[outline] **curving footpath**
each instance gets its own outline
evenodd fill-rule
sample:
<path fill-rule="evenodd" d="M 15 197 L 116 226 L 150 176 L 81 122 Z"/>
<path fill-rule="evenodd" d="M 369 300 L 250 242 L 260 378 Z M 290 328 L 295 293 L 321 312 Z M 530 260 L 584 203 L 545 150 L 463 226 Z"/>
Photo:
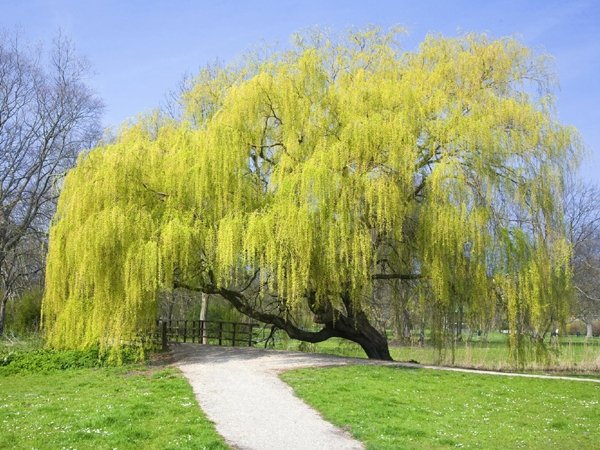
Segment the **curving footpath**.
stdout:
<path fill-rule="evenodd" d="M 203 411 L 215 424 L 217 431 L 233 448 L 253 450 L 327 450 L 364 449 L 363 445 L 354 439 L 346 432 L 328 423 L 315 411 L 294 395 L 293 390 L 277 377 L 277 373 L 292 368 L 347 364 L 349 360 L 325 355 L 262 350 L 254 348 L 242 348 L 220 347 L 180 344 L 174 348 L 177 364 L 191 384 L 197 399 Z"/>
<path fill-rule="evenodd" d="M 294 395 L 293 390 L 278 378 L 277 374 L 282 371 L 302 367 L 325 366 L 352 364 L 379 364 L 504 376 L 557 379 L 599 383 L 598 379 L 498 372 L 430 366 L 407 363 L 372 361 L 328 355 L 245 348 L 220 347 L 192 344 L 179 344 L 174 347 L 174 355 L 178 366 L 189 381 L 201 407 L 210 420 L 214 422 L 217 430 L 232 448 L 248 450 L 287 450 L 364 449 L 363 444 L 354 439 L 346 432 L 328 423 L 315 411 Z"/>

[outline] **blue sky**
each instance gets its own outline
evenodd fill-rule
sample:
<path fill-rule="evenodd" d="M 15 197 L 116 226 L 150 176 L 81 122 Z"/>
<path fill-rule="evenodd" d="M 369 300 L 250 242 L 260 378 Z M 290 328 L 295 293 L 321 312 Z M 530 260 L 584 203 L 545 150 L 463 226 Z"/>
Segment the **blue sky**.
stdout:
<path fill-rule="evenodd" d="M 61 29 L 73 39 L 79 51 L 88 58 L 95 71 L 89 82 L 106 104 L 105 126 L 116 126 L 124 120 L 160 105 L 167 91 L 175 87 L 184 73 L 192 73 L 207 63 L 217 60 L 227 62 L 264 43 L 286 45 L 292 33 L 314 26 L 328 27 L 337 30 L 374 24 L 384 26 L 403 25 L 409 33 L 405 40 L 405 48 L 411 50 L 430 32 L 453 36 L 466 32 L 487 32 L 491 37 L 515 36 L 539 53 L 548 53 L 553 56 L 560 87 L 556 92 L 560 121 L 578 128 L 588 149 L 588 156 L 581 168 L 583 177 L 600 183 L 600 0 L 567 1 L 464 1 L 460 0 L 436 1 L 312 1 L 259 0 L 253 1 L 129 0 L 0 0 L 0 28 L 17 29 L 28 40 L 47 42 Z"/>

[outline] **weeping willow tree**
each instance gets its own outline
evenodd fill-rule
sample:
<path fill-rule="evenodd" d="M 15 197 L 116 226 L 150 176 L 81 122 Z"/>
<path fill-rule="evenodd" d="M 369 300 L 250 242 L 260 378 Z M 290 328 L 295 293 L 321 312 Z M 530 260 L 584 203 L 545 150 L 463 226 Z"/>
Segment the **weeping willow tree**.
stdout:
<path fill-rule="evenodd" d="M 576 158 L 577 142 L 575 131 L 557 122 L 548 89 L 549 73 L 545 62 L 513 39 L 491 40 L 479 34 L 456 38 L 428 37 L 415 52 L 402 52 L 396 43 L 397 33 L 371 29 L 336 39 L 320 34 L 297 38 L 291 50 L 240 66 L 202 71 L 181 97 L 182 115 L 176 120 L 155 115 L 125 127 L 116 140 L 83 155 L 66 177 L 51 230 L 42 318 L 50 346 L 118 348 L 151 328 L 156 318 L 158 293 L 179 287 L 220 295 L 245 315 L 284 330 L 292 338 L 314 343 L 338 336 L 358 343 L 370 358 L 391 359 L 385 332 L 373 325 L 371 303 L 377 283 L 416 282 L 432 318 L 433 337 L 441 342 L 451 331 L 459 310 L 473 324 L 490 319 L 498 305 L 507 310 L 513 349 L 525 335 L 541 336 L 565 315 L 569 289 L 569 249 L 563 233 L 560 197 L 563 175 Z M 310 328 L 297 319 L 308 312 L 314 321 Z"/>

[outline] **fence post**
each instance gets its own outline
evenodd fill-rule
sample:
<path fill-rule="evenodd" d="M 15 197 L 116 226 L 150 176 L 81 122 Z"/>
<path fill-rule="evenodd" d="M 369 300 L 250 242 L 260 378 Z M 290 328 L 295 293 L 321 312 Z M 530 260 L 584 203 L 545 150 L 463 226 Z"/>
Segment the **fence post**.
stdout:
<path fill-rule="evenodd" d="M 167 351 L 168 348 L 167 343 L 168 342 L 167 337 L 167 323 L 166 321 L 162 321 L 161 334 L 161 343 L 162 351 Z"/>
<path fill-rule="evenodd" d="M 186 342 L 187 332 L 187 320 L 184 320 L 183 335 L 183 340 L 184 344 Z"/>
<path fill-rule="evenodd" d="M 236 344 L 236 328 L 237 324 L 235 321 L 233 324 L 232 345 L 234 348 Z"/>
<path fill-rule="evenodd" d="M 222 344 L 222 336 L 223 326 L 223 322 L 219 322 L 219 328 L 218 345 L 221 346 Z"/>
<path fill-rule="evenodd" d="M 248 342 L 248 346 L 251 347 L 252 347 L 253 329 L 253 324 L 250 324 L 249 327 Z"/>

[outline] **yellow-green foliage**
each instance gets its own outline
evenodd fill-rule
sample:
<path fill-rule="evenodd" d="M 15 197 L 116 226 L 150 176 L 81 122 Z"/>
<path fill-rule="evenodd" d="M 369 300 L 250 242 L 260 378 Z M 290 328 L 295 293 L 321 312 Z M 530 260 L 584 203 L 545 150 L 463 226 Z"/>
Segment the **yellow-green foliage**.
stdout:
<path fill-rule="evenodd" d="M 82 156 L 66 178 L 51 231 L 43 314 L 49 344 L 59 347 L 117 346 L 147 329 L 155 318 L 157 292 L 172 287 L 175 279 L 197 286 L 233 286 L 258 269 L 266 290 L 275 291 L 290 310 L 299 304 L 310 289 L 321 299 L 333 300 L 343 292 L 350 292 L 356 304 L 366 310 L 374 273 L 383 270 L 378 261 L 386 259 L 388 272 L 420 273 L 432 291 L 434 307 L 444 315 L 462 304 L 473 318 L 488 317 L 500 298 L 508 306 L 512 330 L 539 330 L 562 315 L 568 286 L 569 250 L 560 231 L 561 215 L 555 199 L 560 192 L 562 175 L 576 145 L 575 133 L 554 120 L 550 96 L 537 94 L 547 77 L 544 61 L 512 39 L 492 40 L 476 34 L 457 38 L 428 37 L 416 52 L 400 52 L 395 43 L 395 33 L 371 29 L 338 41 L 324 36 L 298 39 L 294 49 L 264 61 L 254 61 L 244 68 L 201 72 L 193 88 L 184 94 L 183 120 L 176 122 L 154 115 L 124 128 L 117 140 Z"/>

